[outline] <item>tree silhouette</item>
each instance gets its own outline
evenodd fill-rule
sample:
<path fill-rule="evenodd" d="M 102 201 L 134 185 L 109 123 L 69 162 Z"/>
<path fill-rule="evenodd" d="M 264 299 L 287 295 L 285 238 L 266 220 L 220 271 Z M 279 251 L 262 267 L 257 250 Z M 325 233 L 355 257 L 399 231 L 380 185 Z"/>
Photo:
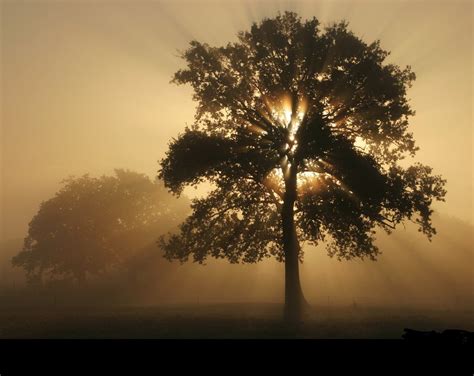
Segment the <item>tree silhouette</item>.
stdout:
<path fill-rule="evenodd" d="M 97 179 L 86 175 L 81 177 L 66 179 L 62 188 L 54 197 L 42 203 L 39 211 L 30 222 L 28 234 L 24 241 L 23 250 L 11 260 L 13 265 L 25 268 L 30 281 L 41 281 L 44 274 L 53 277 L 74 278 L 83 283 L 88 275 L 97 275 L 119 264 L 130 257 L 133 253 L 156 239 L 156 231 L 161 226 L 172 227 L 172 223 L 177 223 L 188 207 L 175 202 L 170 202 L 169 195 L 162 183 L 152 182 L 146 175 L 124 170 L 115 170 L 115 176 L 103 176 Z"/>
<path fill-rule="evenodd" d="M 306 303 L 300 286 L 299 263 L 304 256 L 299 241 L 315 244 L 326 241 L 329 255 L 344 259 L 356 257 L 374 259 L 379 252 L 374 243 L 377 226 L 389 232 L 405 219 L 415 221 L 430 239 L 435 232 L 430 219 L 432 200 L 444 200 L 444 179 L 431 174 L 431 168 L 417 163 L 406 169 L 398 163 L 405 157 L 413 157 L 417 149 L 408 127 L 408 117 L 414 114 L 406 97 L 406 90 L 415 78 L 409 67 L 402 69 L 392 64 L 383 64 L 388 54 L 377 42 L 367 44 L 350 32 L 345 21 L 320 30 L 317 19 L 303 21 L 294 13 L 287 12 L 272 19 L 267 19 L 238 34 L 238 41 L 218 48 L 194 41 L 183 55 L 188 67 L 174 74 L 174 83 L 192 85 L 197 108 L 195 123 L 169 145 L 169 149 L 161 164 L 159 175 L 171 191 L 179 195 L 185 185 L 195 185 L 204 181 L 210 182 L 214 189 L 207 197 L 192 201 L 193 212 L 181 226 L 180 233 L 160 238 L 160 244 L 168 258 L 186 261 L 191 254 L 195 262 L 203 263 L 207 256 L 228 259 L 232 262 L 257 262 L 270 255 L 285 263 L 285 317 L 290 321 L 298 320 Z"/>

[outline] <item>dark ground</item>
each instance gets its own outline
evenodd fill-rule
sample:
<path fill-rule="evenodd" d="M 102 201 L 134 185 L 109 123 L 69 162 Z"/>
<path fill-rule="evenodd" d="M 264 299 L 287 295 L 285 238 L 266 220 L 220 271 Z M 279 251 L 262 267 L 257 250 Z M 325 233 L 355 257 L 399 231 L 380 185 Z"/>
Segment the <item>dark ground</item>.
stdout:
<path fill-rule="evenodd" d="M 131 339 L 136 338 L 288 338 L 352 339 L 401 339 L 405 328 L 410 328 L 423 331 L 442 331 L 446 329 L 461 329 L 474 331 L 474 312 L 468 311 L 416 310 L 404 308 L 348 307 L 312 307 L 300 328 L 291 329 L 281 324 L 281 306 L 274 304 L 217 304 L 213 305 L 177 305 L 146 307 L 70 307 L 42 308 L 34 307 L 0 308 L 0 339 L 25 338 L 56 338 L 71 339 L 106 338 L 110 339 L 121 338 Z"/>

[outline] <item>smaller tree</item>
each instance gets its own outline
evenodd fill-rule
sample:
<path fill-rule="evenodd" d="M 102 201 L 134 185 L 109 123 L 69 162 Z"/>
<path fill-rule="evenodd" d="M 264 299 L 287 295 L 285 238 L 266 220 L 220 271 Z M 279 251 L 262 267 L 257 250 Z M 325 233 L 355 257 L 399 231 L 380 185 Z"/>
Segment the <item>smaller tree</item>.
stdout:
<path fill-rule="evenodd" d="M 169 195 L 161 183 L 152 181 L 145 175 L 134 172 L 117 169 L 114 176 L 105 176 L 94 178 L 87 175 L 77 178 L 72 177 L 63 181 L 64 185 L 54 197 L 42 203 L 39 211 L 33 218 L 29 225 L 28 235 L 25 239 L 22 251 L 12 259 L 12 265 L 25 268 L 29 282 L 42 281 L 44 275 L 51 277 L 73 278 L 83 283 L 88 275 L 98 275 L 118 265 L 138 250 L 154 240 L 158 229 L 164 225 L 167 230 L 183 216 L 188 207 L 183 199 L 170 205 Z"/>

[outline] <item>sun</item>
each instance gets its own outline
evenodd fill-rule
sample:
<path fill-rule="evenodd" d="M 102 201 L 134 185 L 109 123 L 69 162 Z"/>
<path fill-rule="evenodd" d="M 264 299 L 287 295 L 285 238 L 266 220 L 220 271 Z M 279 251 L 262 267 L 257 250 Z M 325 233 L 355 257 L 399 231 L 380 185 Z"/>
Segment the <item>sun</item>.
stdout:
<path fill-rule="evenodd" d="M 280 126 L 287 129 L 287 140 L 281 147 L 280 151 L 284 153 L 283 157 L 280 160 L 280 167 L 275 168 L 269 172 L 262 182 L 279 200 L 283 200 L 283 193 L 285 190 L 285 180 L 288 176 L 291 165 L 291 156 L 294 155 L 298 147 L 298 142 L 297 133 L 306 116 L 308 103 L 305 98 L 298 99 L 297 103 L 293 103 L 292 95 L 286 94 L 277 100 L 272 102 L 266 98 L 265 103 L 273 121 Z M 338 178 L 325 171 L 331 165 L 327 162 L 320 159 L 310 162 L 307 169 L 296 174 L 297 192 L 300 196 L 309 193 L 316 193 L 328 188 L 330 186 L 337 186 L 350 194 L 353 194 Z M 365 150 L 367 145 L 363 139 L 359 137 L 355 141 L 355 147 Z"/>

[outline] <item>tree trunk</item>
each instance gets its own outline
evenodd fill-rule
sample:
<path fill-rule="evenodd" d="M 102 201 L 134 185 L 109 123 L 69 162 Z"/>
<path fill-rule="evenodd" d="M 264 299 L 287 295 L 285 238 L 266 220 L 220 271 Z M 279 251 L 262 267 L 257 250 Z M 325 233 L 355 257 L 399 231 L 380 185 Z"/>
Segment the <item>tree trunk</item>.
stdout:
<path fill-rule="evenodd" d="M 296 199 L 296 170 L 292 165 L 288 175 L 285 179 L 285 191 L 284 200 L 281 213 L 282 218 L 283 244 L 285 259 L 285 301 L 284 316 L 286 322 L 293 323 L 297 323 L 301 321 L 303 312 L 307 304 L 301 288 L 299 273 L 299 255 L 300 249 L 294 221 L 294 203 Z"/>

